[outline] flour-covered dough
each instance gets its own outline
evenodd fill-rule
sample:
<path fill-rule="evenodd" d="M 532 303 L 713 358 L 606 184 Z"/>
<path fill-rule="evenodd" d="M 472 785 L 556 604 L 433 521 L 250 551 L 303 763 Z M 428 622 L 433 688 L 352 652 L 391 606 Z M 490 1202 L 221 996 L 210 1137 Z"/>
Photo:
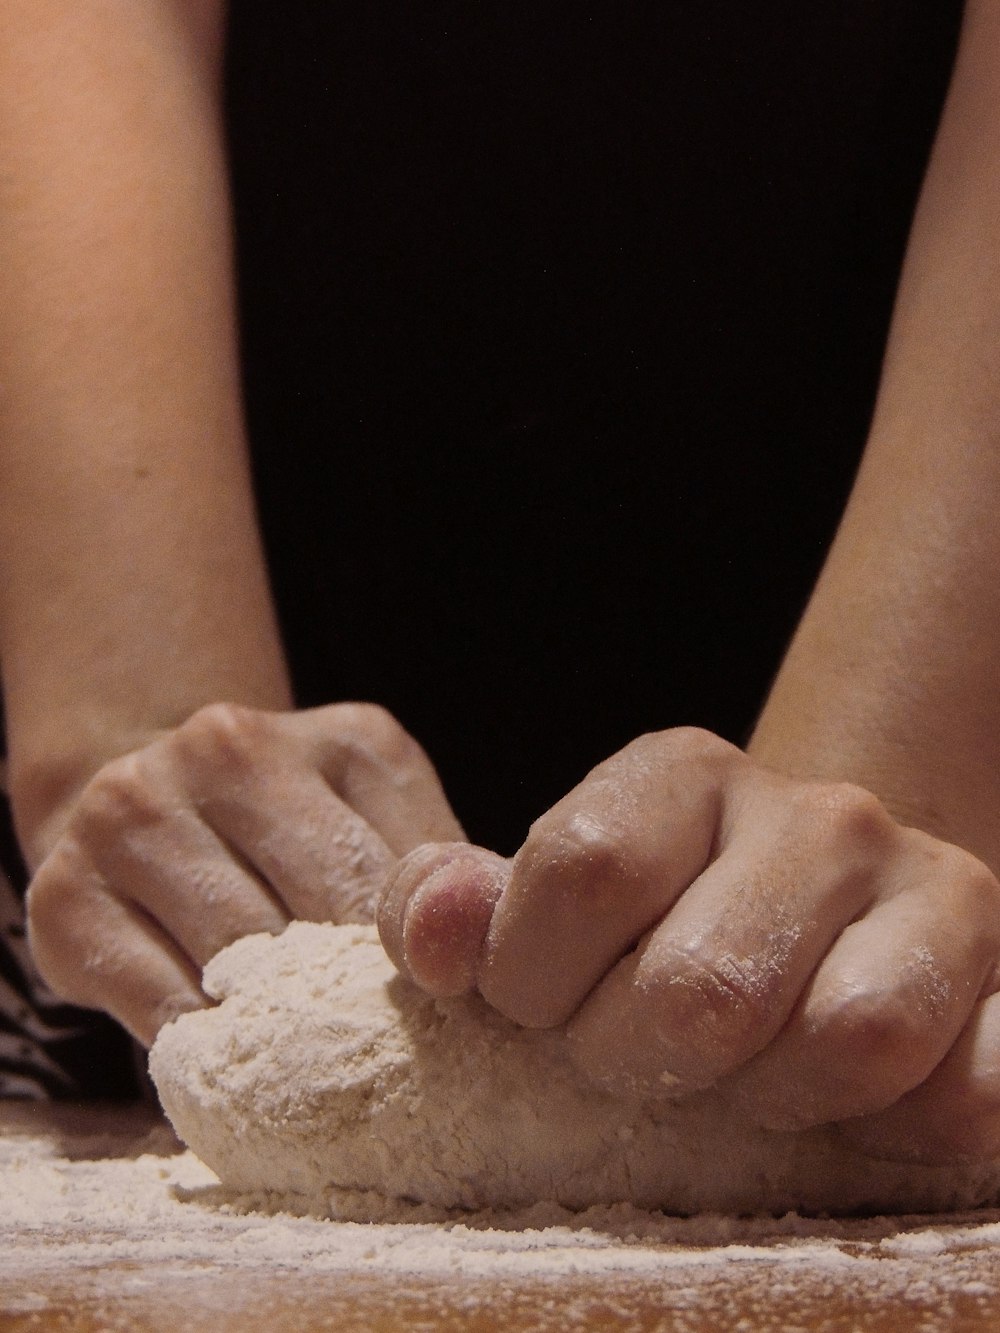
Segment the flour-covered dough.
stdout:
<path fill-rule="evenodd" d="M 550 1199 L 574 1208 L 625 1201 L 672 1212 L 929 1211 L 977 1206 L 1000 1193 L 1000 1163 L 980 1163 L 957 1169 L 909 1167 L 876 1161 L 845 1149 L 829 1129 L 794 1134 L 755 1130 L 713 1093 L 679 1103 L 622 1100 L 592 1088 L 562 1054 L 560 1034 L 520 1030 L 476 1000 L 433 1001 L 394 974 L 372 928 L 294 923 L 279 937 L 246 937 L 221 953 L 206 968 L 205 987 L 221 1004 L 180 1018 L 159 1034 L 149 1065 L 165 1108 L 178 1133 L 230 1188 L 324 1200 L 340 1190 L 359 1190 L 451 1208 L 512 1208 Z"/>

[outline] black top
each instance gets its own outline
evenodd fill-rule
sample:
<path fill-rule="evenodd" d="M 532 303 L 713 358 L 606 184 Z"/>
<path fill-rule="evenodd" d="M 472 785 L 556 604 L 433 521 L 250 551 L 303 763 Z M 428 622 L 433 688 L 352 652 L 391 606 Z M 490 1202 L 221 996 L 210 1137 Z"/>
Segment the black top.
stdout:
<path fill-rule="evenodd" d="M 428 748 L 472 837 L 510 852 L 532 819 L 599 761 L 641 731 L 692 722 L 744 740 L 810 589 L 844 503 L 865 435 L 903 243 L 953 55 L 960 6 L 890 0 L 604 3 L 367 0 L 363 5 L 234 6 L 230 87 L 250 414 L 265 528 L 302 703 L 361 697 L 387 704 Z"/>
<path fill-rule="evenodd" d="M 903 243 L 952 60 L 960 5 L 892 0 L 606 3 L 365 0 L 365 4 L 232 5 L 229 94 L 249 413 L 262 516 L 301 703 L 363 697 L 387 704 L 427 747 L 472 838 L 509 853 L 537 815 L 596 763 L 641 731 L 692 722 L 744 739 L 833 534 L 864 441 Z M 17 921 L 5 918 L 0 887 L 0 1066 L 9 1047 L 7 1090 L 108 1092 L 126 1049 L 78 1038 L 79 1012 L 56 1008 L 31 975 Z M 70 1082 L 52 1072 L 46 1050 L 70 1070 Z"/>

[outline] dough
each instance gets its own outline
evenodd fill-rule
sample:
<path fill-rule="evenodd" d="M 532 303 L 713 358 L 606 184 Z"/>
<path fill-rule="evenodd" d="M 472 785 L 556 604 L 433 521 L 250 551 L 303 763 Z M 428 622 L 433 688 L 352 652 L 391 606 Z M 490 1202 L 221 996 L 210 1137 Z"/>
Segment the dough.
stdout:
<path fill-rule="evenodd" d="M 945 1169 L 877 1162 L 841 1147 L 830 1129 L 795 1134 L 754 1130 L 711 1092 L 680 1103 L 619 1100 L 590 1086 L 563 1055 L 558 1033 L 524 1031 L 493 1013 L 478 998 L 435 1002 L 395 975 L 371 927 L 292 923 L 281 937 L 249 936 L 223 951 L 207 966 L 204 985 L 220 1006 L 182 1016 L 162 1031 L 150 1055 L 150 1069 L 166 1111 L 182 1139 L 234 1190 L 304 1196 L 314 1210 L 339 1190 L 358 1190 L 450 1208 L 514 1208 L 549 1199 L 573 1208 L 624 1201 L 672 1212 L 925 1211 L 971 1207 L 994 1197 L 1000 1188 L 1000 1162 Z"/>

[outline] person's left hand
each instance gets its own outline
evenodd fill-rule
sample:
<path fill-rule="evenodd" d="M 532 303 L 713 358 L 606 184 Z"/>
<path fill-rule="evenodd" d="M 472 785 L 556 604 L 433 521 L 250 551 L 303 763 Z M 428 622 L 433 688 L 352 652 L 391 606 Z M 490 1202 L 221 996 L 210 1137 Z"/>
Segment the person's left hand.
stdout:
<path fill-rule="evenodd" d="M 611 1090 L 678 1096 L 714 1085 L 741 1102 L 750 1121 L 782 1129 L 839 1121 L 854 1139 L 878 1153 L 931 1160 L 1000 1153 L 1000 887 L 986 866 L 964 850 L 897 823 L 873 795 L 852 785 L 796 781 L 761 768 L 739 750 L 705 731 L 682 729 L 641 737 L 602 765 L 533 825 L 526 843 L 511 862 L 469 845 L 425 845 L 400 862 L 380 903 L 382 941 L 397 967 L 428 992 L 443 997 L 475 989 L 502 1014 L 527 1027 L 567 1026 L 568 1047 L 588 1074 Z"/>

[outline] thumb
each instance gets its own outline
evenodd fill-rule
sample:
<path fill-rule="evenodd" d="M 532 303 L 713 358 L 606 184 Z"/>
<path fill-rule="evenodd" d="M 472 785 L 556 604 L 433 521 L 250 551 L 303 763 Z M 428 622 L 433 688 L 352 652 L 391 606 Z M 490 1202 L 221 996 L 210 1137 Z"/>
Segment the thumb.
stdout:
<path fill-rule="evenodd" d="M 399 971 L 423 989 L 440 998 L 463 994 L 475 989 L 482 950 L 495 907 L 509 880 L 511 862 L 487 850 L 464 843 L 433 843 L 417 848 L 398 863 L 384 888 L 377 911 L 377 923 L 384 948 Z"/>

